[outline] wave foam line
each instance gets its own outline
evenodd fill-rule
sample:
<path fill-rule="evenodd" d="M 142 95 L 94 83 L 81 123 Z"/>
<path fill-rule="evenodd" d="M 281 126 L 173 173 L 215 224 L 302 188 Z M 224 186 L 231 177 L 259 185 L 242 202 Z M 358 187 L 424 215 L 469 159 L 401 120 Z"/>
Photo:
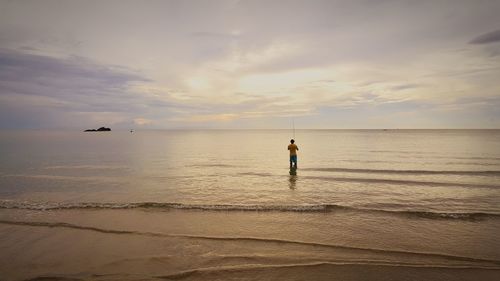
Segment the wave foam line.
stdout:
<path fill-rule="evenodd" d="M 0 209 L 16 209 L 39 210 L 60 210 L 83 209 L 153 209 L 168 210 L 172 209 L 210 211 L 228 211 L 278 212 L 302 212 L 307 213 L 345 211 L 349 211 L 371 213 L 382 213 L 396 215 L 414 216 L 431 219 L 448 219 L 469 220 L 473 221 L 491 218 L 500 218 L 500 214 L 496 213 L 474 212 L 440 212 L 409 210 L 398 210 L 363 208 L 333 204 L 288 205 L 245 205 L 223 204 L 190 204 L 159 202 L 116 203 L 94 203 L 90 202 L 74 203 L 55 203 L 43 202 L 44 203 L 5 201 L 0 201 Z"/>
<path fill-rule="evenodd" d="M 156 278 L 175 280 L 183 279 L 195 275 L 215 273 L 228 273 L 263 270 L 274 269 L 303 268 L 306 268 L 328 266 L 356 266 L 358 265 L 375 267 L 418 268 L 447 269 L 476 269 L 495 270 L 499 270 L 499 268 L 468 266 L 458 266 L 424 265 L 398 264 L 375 263 L 362 263 L 340 262 L 315 262 L 311 263 L 285 264 L 272 265 L 252 264 L 234 266 L 224 266 L 200 268 L 187 270 L 172 274 L 160 276 Z"/>
<path fill-rule="evenodd" d="M 433 257 L 442 258 L 460 261 L 475 262 L 483 262 L 495 265 L 500 265 L 500 261 L 487 259 L 469 257 L 429 252 L 415 252 L 399 250 L 391 250 L 372 248 L 367 248 L 321 243 L 271 238 L 245 237 L 231 237 L 209 236 L 182 234 L 175 234 L 151 232 L 143 232 L 127 230 L 118 230 L 79 225 L 61 222 L 46 222 L 22 221 L 0 220 L 0 224 L 37 227 L 60 228 L 65 228 L 91 231 L 108 234 L 129 235 L 136 235 L 154 237 L 194 239 L 218 241 L 241 241 L 262 242 L 288 244 L 292 244 L 305 246 L 320 247 L 351 250 L 366 251 L 377 253 L 391 254 L 410 255 Z"/>
<path fill-rule="evenodd" d="M 286 258 L 274 256 L 260 255 L 218 255 L 214 257 L 221 260 L 228 259 L 234 259 L 245 260 L 247 264 L 251 263 L 247 261 L 254 261 L 251 264 L 272 264 L 277 265 L 285 263 L 286 264 L 292 264 L 299 260 L 303 263 L 312 263 L 325 262 L 339 264 L 346 264 L 363 265 L 376 264 L 408 266 L 428 267 L 453 268 L 472 268 L 495 269 L 500 269 L 500 267 L 496 266 L 473 265 L 461 263 L 457 264 L 441 263 L 432 262 L 432 264 L 421 262 L 408 262 L 397 260 L 398 261 L 387 259 L 366 259 L 362 258 L 334 259 L 300 258 Z M 279 261 L 282 263 L 271 263 L 269 262 Z"/>

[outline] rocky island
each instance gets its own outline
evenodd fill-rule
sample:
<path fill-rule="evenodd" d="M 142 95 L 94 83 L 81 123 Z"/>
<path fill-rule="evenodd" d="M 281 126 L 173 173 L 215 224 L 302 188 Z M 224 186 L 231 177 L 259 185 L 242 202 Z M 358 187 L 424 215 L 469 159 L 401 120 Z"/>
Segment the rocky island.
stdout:
<path fill-rule="evenodd" d="M 88 129 L 83 132 L 98 132 L 107 131 L 111 131 L 111 129 L 109 128 L 103 127 L 98 128 L 100 129 Z"/>

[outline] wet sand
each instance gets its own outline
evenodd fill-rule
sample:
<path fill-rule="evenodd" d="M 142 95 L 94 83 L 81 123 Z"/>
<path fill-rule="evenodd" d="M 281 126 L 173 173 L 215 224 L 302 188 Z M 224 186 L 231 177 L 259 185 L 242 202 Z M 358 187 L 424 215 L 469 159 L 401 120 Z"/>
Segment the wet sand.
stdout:
<path fill-rule="evenodd" d="M 373 227 L 383 218 L 343 212 L 334 215 L 275 212 L 240 212 L 177 210 L 171 211 L 129 210 L 61 210 L 43 211 L 21 210 L 1 210 L 0 215 L 0 270 L 3 280 L 51 280 L 39 278 L 49 277 L 61 280 L 169 280 L 497 280 L 500 275 L 500 260 L 498 248 L 468 250 L 469 244 L 479 240 L 490 246 L 497 246 L 494 233 L 489 233 L 483 229 L 481 237 L 451 237 L 440 245 L 430 236 L 426 246 L 410 242 L 418 240 L 418 233 L 393 233 L 390 226 Z M 417 227 L 431 223 L 449 228 L 454 222 L 430 220 L 419 218 L 410 223 Z M 393 219 L 393 223 L 398 224 L 409 219 Z M 453 250 L 456 243 L 463 243 L 463 248 Z M 470 227 L 477 226 L 476 222 L 469 222 Z M 374 220 L 372 225 L 365 223 Z M 462 228 L 462 234 L 468 231 Z M 493 231 L 497 226 L 491 225 Z"/>

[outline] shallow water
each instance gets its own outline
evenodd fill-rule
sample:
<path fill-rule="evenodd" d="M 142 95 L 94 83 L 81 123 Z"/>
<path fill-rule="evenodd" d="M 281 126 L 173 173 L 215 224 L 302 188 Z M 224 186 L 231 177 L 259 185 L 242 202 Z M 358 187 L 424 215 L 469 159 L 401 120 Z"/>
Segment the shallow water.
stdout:
<path fill-rule="evenodd" d="M 295 138 L 299 149 L 299 170 L 289 171 L 287 147 L 292 132 L 284 130 L 231 130 L 204 131 L 174 130 L 170 131 L 117 131 L 97 133 L 69 132 L 13 131 L 0 133 L 0 228 L 3 238 L 0 242 L 2 264 L 13 254 L 25 251 L 14 263 L 0 267 L 0 277 L 15 280 L 50 275 L 66 278 L 93 279 L 95 274 L 113 274 L 116 279 L 170 278 L 201 279 L 208 278 L 254 280 L 257 271 L 273 280 L 269 265 L 278 266 L 283 280 L 304 279 L 314 269 L 321 273 L 316 279 L 326 279 L 336 272 L 348 280 L 363 279 L 349 270 L 383 277 L 390 273 L 399 279 L 460 280 L 495 280 L 500 271 L 500 242 L 497 237 L 500 230 L 500 130 L 297 130 Z M 74 232 L 93 241 L 123 239 L 130 243 L 163 245 L 127 251 L 119 247 L 90 246 L 100 257 L 85 251 L 66 252 L 52 249 L 54 241 L 62 239 L 79 249 L 86 246 L 74 239 Z M 92 266 L 71 264 L 63 255 L 71 255 L 74 260 L 91 262 Z M 33 270 L 20 270 L 33 262 Z M 229 270 L 213 271 L 223 266 L 231 266 Z M 29 251 L 38 251 L 36 262 Z M 167 255 L 170 259 L 152 258 Z"/>

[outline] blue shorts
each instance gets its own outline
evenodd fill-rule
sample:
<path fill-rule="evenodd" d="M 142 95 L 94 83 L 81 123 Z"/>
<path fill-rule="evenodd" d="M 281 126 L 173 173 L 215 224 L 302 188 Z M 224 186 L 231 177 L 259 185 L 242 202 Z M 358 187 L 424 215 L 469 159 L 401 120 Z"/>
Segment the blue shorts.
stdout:
<path fill-rule="evenodd" d="M 290 162 L 297 163 L 297 155 L 290 155 Z"/>

